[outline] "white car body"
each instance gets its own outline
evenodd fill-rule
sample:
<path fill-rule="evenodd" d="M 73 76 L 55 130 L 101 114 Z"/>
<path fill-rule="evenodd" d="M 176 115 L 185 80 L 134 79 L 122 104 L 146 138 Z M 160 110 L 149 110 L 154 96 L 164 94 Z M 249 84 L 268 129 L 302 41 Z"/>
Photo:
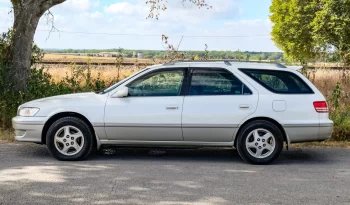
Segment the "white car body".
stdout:
<path fill-rule="evenodd" d="M 287 144 L 310 141 L 322 141 L 329 138 L 332 133 L 333 123 L 328 117 L 328 112 L 322 113 L 316 112 L 313 103 L 319 101 L 325 101 L 324 97 L 316 87 L 305 77 L 295 69 L 283 68 L 272 63 L 230 62 L 212 61 L 214 62 L 181 62 L 151 66 L 141 73 L 126 80 L 108 92 L 102 94 L 88 93 L 72 94 L 52 97 L 36 100 L 23 104 L 19 108 L 39 108 L 38 113 L 31 117 L 17 116 L 13 119 L 13 126 L 16 131 L 16 140 L 21 141 L 45 144 L 46 131 L 53 120 L 63 116 L 77 116 L 88 122 L 94 130 L 98 148 L 102 145 L 151 146 L 234 146 L 236 136 L 242 125 L 254 119 L 266 119 L 277 124 L 284 134 L 284 140 Z M 222 68 L 230 72 L 252 91 L 251 95 L 199 96 L 145 97 L 118 97 L 117 92 L 139 77 L 152 71 L 171 68 Z M 240 68 L 286 71 L 291 72 L 300 77 L 312 90 L 314 94 L 277 94 L 272 92 L 240 71 Z"/>

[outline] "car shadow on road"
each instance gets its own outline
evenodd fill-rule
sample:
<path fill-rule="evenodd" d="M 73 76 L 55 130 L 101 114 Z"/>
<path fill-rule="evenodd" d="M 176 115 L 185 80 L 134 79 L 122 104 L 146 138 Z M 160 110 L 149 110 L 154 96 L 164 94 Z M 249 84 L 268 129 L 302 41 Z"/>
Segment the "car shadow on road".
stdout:
<path fill-rule="evenodd" d="M 130 148 L 111 148 L 107 149 L 104 149 L 90 157 L 90 160 L 132 160 L 155 161 L 178 161 L 196 163 L 206 161 L 204 162 L 239 163 L 246 163 L 241 158 L 237 150 L 236 149 L 222 148 L 213 148 L 191 149 L 150 149 L 144 148 L 140 149 Z M 328 159 L 324 155 L 321 149 L 296 148 L 289 150 L 283 150 L 279 158 L 272 164 L 275 165 L 281 164 L 285 165 L 292 164 L 317 164 L 326 162 L 332 159 Z"/>
<path fill-rule="evenodd" d="M 236 149 L 222 148 L 183 149 L 166 149 L 162 148 L 158 149 L 150 148 L 118 148 L 115 147 L 111 148 L 105 148 L 92 154 L 86 161 L 109 161 L 111 162 L 116 160 L 131 161 L 139 160 L 146 161 L 179 161 L 192 163 L 203 162 L 240 163 L 238 164 L 245 163 L 241 158 Z M 289 150 L 283 150 L 279 158 L 272 164 L 276 165 L 281 164 L 285 165 L 292 164 L 320 164 L 328 161 L 332 161 L 332 159 L 327 158 L 326 150 L 318 148 L 293 148 Z M 29 144 L 29 148 L 24 144 L 16 144 L 17 150 L 15 154 L 27 158 L 33 157 L 44 160 L 49 159 L 55 160 L 50 155 L 45 145 L 37 145 Z"/>

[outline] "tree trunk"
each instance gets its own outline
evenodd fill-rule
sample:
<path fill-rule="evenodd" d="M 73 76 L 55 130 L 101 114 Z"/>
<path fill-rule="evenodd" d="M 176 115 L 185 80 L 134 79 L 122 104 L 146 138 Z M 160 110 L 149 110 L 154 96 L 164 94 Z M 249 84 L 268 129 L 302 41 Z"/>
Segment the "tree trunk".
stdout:
<path fill-rule="evenodd" d="M 14 16 L 13 35 L 11 47 L 10 65 L 8 75 L 9 73 L 10 87 L 15 91 L 25 91 L 30 70 L 31 64 L 32 49 L 34 36 L 40 17 L 33 14 L 31 10 L 24 9 L 20 11 L 14 11 Z"/>
<path fill-rule="evenodd" d="M 7 84 L 12 91 L 16 92 L 25 91 L 27 86 L 28 77 L 30 72 L 33 42 L 36 29 L 41 16 L 53 6 L 64 2 L 66 0 L 11 0 L 13 7 L 14 17 L 13 32 L 11 46 L 9 56 L 9 63 L 6 81 L 7 79 L 8 83 Z"/>

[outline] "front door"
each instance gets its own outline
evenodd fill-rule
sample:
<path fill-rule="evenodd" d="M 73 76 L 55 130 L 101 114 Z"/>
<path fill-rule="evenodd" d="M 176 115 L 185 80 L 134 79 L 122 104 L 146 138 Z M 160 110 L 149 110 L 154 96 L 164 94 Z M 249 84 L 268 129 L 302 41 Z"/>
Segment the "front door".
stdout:
<path fill-rule="evenodd" d="M 186 69 L 162 69 L 156 71 L 150 72 L 138 78 L 127 85 L 129 92 L 128 96 L 123 98 L 116 98 L 110 97 L 107 101 L 105 111 L 105 128 L 107 136 L 109 140 L 160 141 L 182 141 L 181 119 L 182 107 L 184 98 L 181 93 L 182 91 L 182 86 L 186 71 Z"/>
<path fill-rule="evenodd" d="M 231 72 L 222 68 L 191 68 L 190 83 L 188 91 L 184 101 L 182 120 L 183 126 L 183 136 L 185 141 L 218 142 L 229 142 L 233 140 L 233 136 L 242 120 L 251 114 L 256 110 L 258 99 L 257 91 L 248 87 Z"/>

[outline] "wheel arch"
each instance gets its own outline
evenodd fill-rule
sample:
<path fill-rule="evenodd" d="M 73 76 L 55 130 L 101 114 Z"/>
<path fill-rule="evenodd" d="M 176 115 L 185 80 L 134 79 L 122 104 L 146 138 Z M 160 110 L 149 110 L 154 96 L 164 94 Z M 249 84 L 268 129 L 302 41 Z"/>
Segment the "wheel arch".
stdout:
<path fill-rule="evenodd" d="M 287 149 L 290 143 L 290 139 L 289 141 L 288 136 L 286 133 L 286 132 L 281 124 L 276 120 L 272 118 L 266 117 L 254 117 L 249 119 L 248 119 L 243 123 L 241 124 L 235 134 L 234 146 L 236 146 L 237 141 L 237 137 L 238 135 L 241 131 L 244 126 L 249 123 L 256 120 L 265 120 L 270 122 L 274 124 L 279 128 L 283 135 L 283 141 L 287 143 Z"/>
<path fill-rule="evenodd" d="M 46 144 L 46 135 L 51 125 L 56 121 L 64 117 L 76 117 L 84 121 L 89 127 L 91 129 L 94 136 L 93 137 L 95 145 L 97 145 L 97 139 L 95 131 L 90 121 L 83 115 L 79 113 L 75 112 L 59 112 L 61 113 L 57 113 L 50 117 L 45 123 L 42 131 L 41 138 L 42 144 Z"/>

